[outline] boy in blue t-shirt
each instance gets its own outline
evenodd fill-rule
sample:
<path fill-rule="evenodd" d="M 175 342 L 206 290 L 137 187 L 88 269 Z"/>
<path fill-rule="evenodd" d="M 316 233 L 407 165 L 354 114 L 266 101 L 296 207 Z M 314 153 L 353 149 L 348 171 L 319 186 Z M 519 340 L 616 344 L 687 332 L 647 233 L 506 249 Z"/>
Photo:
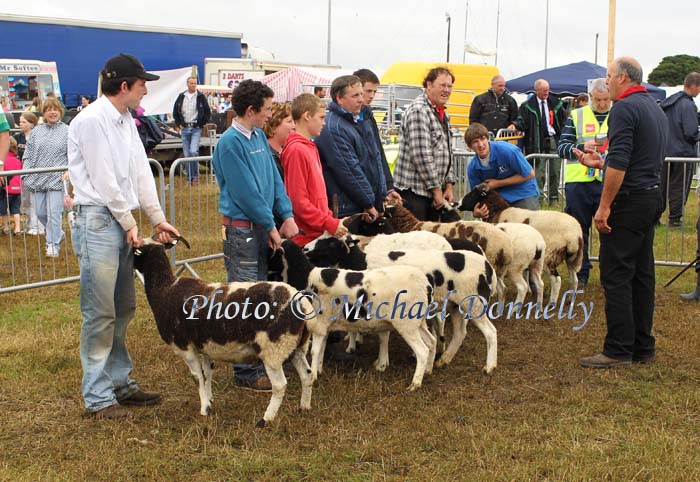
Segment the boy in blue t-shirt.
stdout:
<path fill-rule="evenodd" d="M 534 210 L 539 210 L 539 193 L 534 170 L 517 147 L 507 142 L 489 142 L 489 133 L 485 126 L 474 122 L 465 133 L 465 144 L 476 153 L 468 165 L 467 173 L 471 189 L 483 182 L 488 182 L 490 189 L 496 189 L 499 193 L 511 206 Z M 488 210 L 485 205 L 477 204 L 474 210 L 474 217 L 488 217 Z"/>

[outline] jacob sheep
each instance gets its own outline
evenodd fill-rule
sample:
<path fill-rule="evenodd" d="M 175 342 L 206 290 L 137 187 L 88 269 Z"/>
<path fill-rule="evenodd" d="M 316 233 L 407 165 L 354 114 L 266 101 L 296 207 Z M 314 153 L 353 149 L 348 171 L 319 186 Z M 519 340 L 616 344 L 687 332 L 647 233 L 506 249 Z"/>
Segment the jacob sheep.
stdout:
<path fill-rule="evenodd" d="M 192 374 L 198 381 L 202 415 L 209 415 L 211 409 L 213 360 L 242 363 L 261 360 L 272 385 L 272 396 L 263 417 L 258 423 L 259 428 L 274 419 L 283 400 L 287 383 L 282 366 L 289 356 L 301 380 L 301 409 L 310 409 L 312 387 L 311 370 L 305 357 L 308 346 L 309 333 L 305 327 L 305 322 L 296 316 L 291 302 L 297 290 L 285 283 L 267 282 L 208 283 L 196 278 L 175 278 L 163 245 L 147 239 L 146 244 L 135 250 L 134 266 L 143 276 L 146 295 L 154 316 L 160 336 L 187 364 Z M 308 300 L 295 300 L 306 310 L 313 309 Z M 262 306 L 268 309 L 263 316 L 257 309 Z M 251 312 L 239 309 L 247 304 Z"/>
<path fill-rule="evenodd" d="M 549 303 L 557 303 L 561 284 L 561 278 L 557 269 L 562 262 L 566 263 L 569 272 L 570 288 L 575 292 L 578 287 L 577 273 L 581 268 L 583 257 L 583 237 L 580 225 L 576 219 L 566 213 L 555 211 L 535 211 L 512 207 L 503 198 L 497 191 L 489 189 L 488 183 L 482 183 L 477 186 L 461 200 L 459 209 L 472 211 L 477 203 L 485 203 L 489 214 L 486 220 L 491 223 L 517 223 L 528 224 L 537 230 L 542 236 L 546 244 L 544 264 L 550 275 L 551 286 Z"/>
<path fill-rule="evenodd" d="M 385 213 L 393 229 L 398 232 L 406 232 L 423 230 L 435 233 L 447 238 L 458 238 L 470 240 L 481 247 L 486 257 L 492 265 L 498 277 L 497 291 L 499 301 L 504 301 L 504 279 L 510 272 L 509 267 L 513 259 L 513 252 L 512 241 L 509 235 L 488 223 L 473 221 L 461 221 L 446 223 L 423 221 L 418 220 L 410 211 L 402 206 L 387 206 Z"/>
<path fill-rule="evenodd" d="M 322 371 L 327 332 L 335 331 L 383 333 L 393 329 L 399 333 L 416 355 L 416 367 L 409 391 L 415 390 L 421 386 L 424 373 L 432 373 L 436 349 L 436 339 L 428 330 L 426 320 L 428 308 L 433 305 L 432 293 L 434 288 L 421 270 L 408 266 L 393 266 L 380 269 L 355 271 L 332 268 L 319 268 L 314 266 L 298 246 L 290 240 L 284 240 L 281 249 L 273 253 L 268 266 L 272 272 L 281 273 L 283 279 L 299 290 L 309 290 L 317 295 L 320 306 L 307 321 L 307 328 L 312 334 L 312 362 L 311 367 L 313 381 Z M 342 308 L 343 303 L 360 307 L 351 317 Z M 404 309 L 396 316 L 397 306 L 403 305 Z M 420 310 L 411 316 L 412 309 Z M 405 306 L 410 306 L 407 317 Z M 381 365 L 381 358 L 374 366 Z M 406 295 L 401 299 L 402 290 Z M 384 306 L 384 313 L 379 311 Z"/>
<path fill-rule="evenodd" d="M 436 366 L 443 366 L 450 363 L 465 338 L 467 322 L 459 307 L 468 296 L 481 296 L 487 303 L 495 288 L 496 282 L 494 269 L 484 256 L 468 251 L 412 250 L 408 249 L 379 253 L 362 253 L 349 236 L 345 239 L 327 238 L 317 242 L 313 251 L 308 253 L 309 259 L 319 265 L 356 269 L 376 268 L 386 266 L 404 265 L 419 268 L 427 276 L 432 279 L 435 287 L 434 297 L 450 316 L 453 328 L 453 337 Z M 484 312 L 479 316 L 471 319 L 485 337 L 487 348 L 486 364 L 482 370 L 489 375 L 497 365 L 497 331 Z M 380 360 L 387 352 L 387 339 L 380 339 Z M 395 283 L 403 283 L 403 280 L 396 279 Z M 438 331 L 441 336 L 443 331 L 438 327 Z"/>

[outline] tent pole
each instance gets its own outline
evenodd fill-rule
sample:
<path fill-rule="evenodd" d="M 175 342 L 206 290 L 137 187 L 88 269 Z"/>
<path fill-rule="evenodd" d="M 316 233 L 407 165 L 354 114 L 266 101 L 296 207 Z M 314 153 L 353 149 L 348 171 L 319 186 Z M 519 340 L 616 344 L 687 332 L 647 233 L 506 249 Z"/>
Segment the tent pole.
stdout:
<path fill-rule="evenodd" d="M 609 11 L 608 34 L 608 39 L 607 62 L 608 66 L 614 60 L 615 40 L 615 30 L 616 4 L 616 0 L 609 0 Z"/>

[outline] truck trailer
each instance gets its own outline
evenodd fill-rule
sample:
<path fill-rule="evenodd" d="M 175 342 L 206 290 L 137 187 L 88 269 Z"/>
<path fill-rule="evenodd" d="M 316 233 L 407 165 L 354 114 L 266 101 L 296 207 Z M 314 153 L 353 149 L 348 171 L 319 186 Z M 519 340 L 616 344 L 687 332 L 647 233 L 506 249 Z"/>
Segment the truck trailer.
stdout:
<path fill-rule="evenodd" d="M 140 59 L 147 70 L 169 70 L 197 64 L 199 72 L 204 72 L 204 58 L 209 57 L 241 58 L 241 33 L 208 31 L 120 24 L 40 17 L 0 14 L 0 50 L 4 57 L 49 62 L 55 62 L 59 73 L 63 100 L 67 107 L 78 106 L 80 95 L 96 96 L 98 74 L 107 59 L 122 52 L 134 55 Z M 0 76 L 0 86 L 4 80 Z"/>

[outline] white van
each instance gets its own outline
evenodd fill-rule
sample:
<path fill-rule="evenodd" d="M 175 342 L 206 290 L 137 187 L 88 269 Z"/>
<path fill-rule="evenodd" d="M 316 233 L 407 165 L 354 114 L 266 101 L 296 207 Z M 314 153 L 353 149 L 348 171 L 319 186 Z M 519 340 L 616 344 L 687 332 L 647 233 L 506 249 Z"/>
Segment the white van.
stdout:
<path fill-rule="evenodd" d="M 7 97 L 9 102 L 9 109 L 13 111 L 24 111 L 37 96 L 43 101 L 49 92 L 53 92 L 57 97 L 61 98 L 61 92 L 56 62 L 46 62 L 35 60 L 9 59 L 0 59 L 0 97 Z"/>

